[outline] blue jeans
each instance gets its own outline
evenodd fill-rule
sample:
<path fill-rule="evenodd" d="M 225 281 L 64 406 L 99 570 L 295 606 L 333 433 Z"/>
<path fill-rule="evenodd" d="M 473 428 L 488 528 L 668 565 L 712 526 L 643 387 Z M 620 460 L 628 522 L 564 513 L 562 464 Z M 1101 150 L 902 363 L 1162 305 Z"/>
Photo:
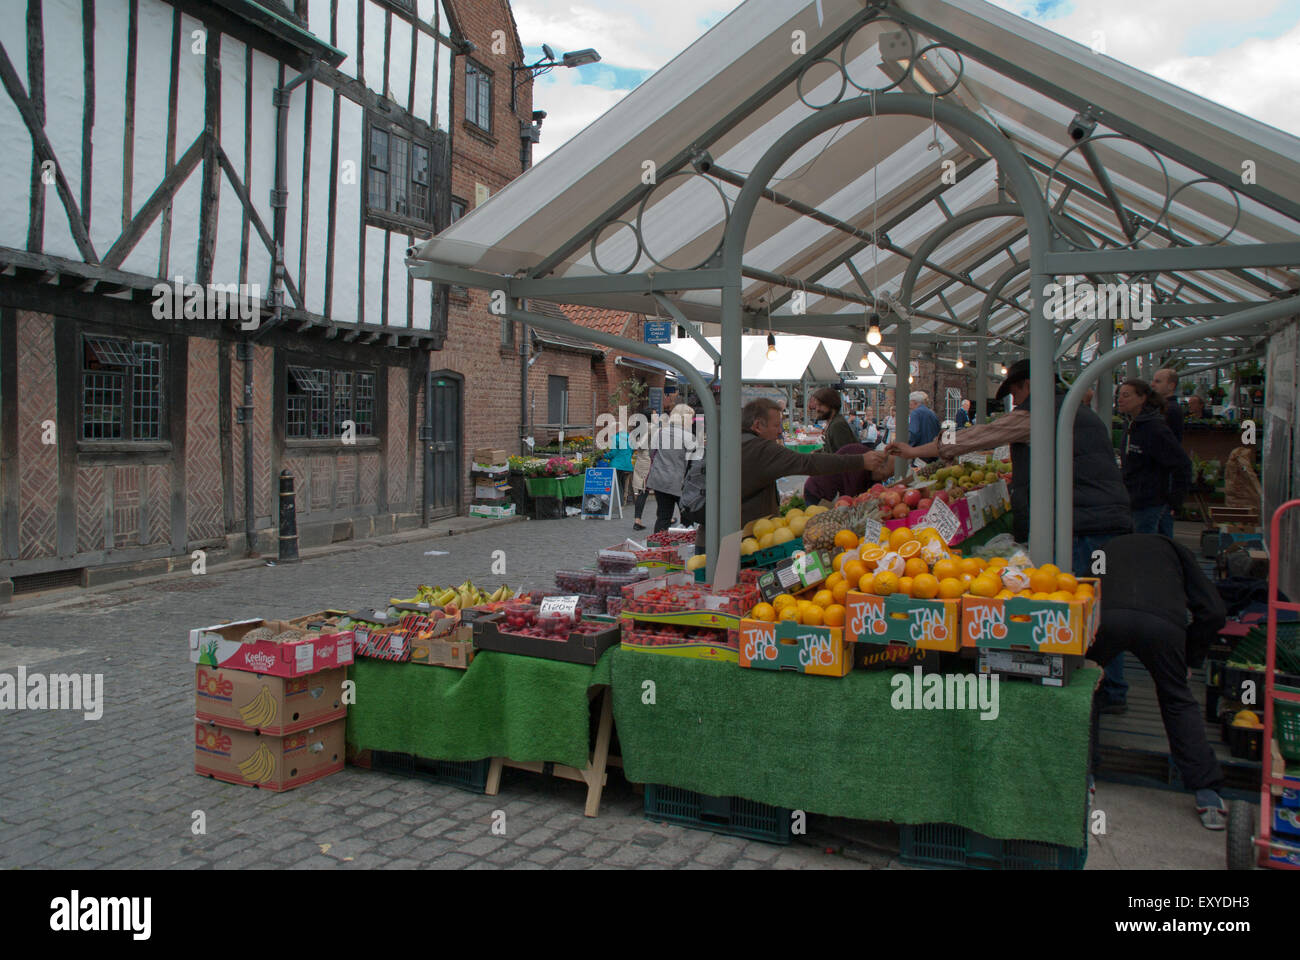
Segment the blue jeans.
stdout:
<path fill-rule="evenodd" d="M 1136 534 L 1154 534 L 1164 532 L 1159 529 L 1163 519 L 1169 515 L 1170 535 L 1172 534 L 1172 517 L 1168 507 L 1164 505 L 1159 506 L 1133 509 L 1132 513 Z"/>
<path fill-rule="evenodd" d="M 1092 577 L 1093 552 L 1102 548 L 1111 539 L 1113 535 L 1093 535 L 1091 536 L 1076 536 L 1073 541 L 1072 557 L 1073 573 L 1079 577 Z M 1113 703 L 1125 703 L 1129 686 L 1124 679 L 1123 656 L 1115 656 L 1105 667 L 1101 687 L 1101 694 L 1105 701 Z M 1135 522 L 1142 511 L 1133 511 Z"/>
<path fill-rule="evenodd" d="M 1165 508 L 1164 512 L 1161 516 L 1158 525 L 1157 532 L 1162 535 L 1172 539 L 1174 535 L 1174 530 L 1173 525 L 1174 521 L 1174 517 L 1172 508 Z"/>

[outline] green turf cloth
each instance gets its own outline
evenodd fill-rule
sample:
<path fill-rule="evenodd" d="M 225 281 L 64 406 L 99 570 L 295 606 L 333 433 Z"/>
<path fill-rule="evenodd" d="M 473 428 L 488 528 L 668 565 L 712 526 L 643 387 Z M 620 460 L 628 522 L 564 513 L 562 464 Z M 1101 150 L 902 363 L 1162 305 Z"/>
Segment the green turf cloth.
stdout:
<path fill-rule="evenodd" d="M 999 718 L 981 721 L 978 710 L 894 710 L 890 704 L 892 671 L 855 671 L 842 679 L 738 668 L 734 665 L 617 650 L 612 665 L 614 712 L 626 777 L 633 782 L 670 785 L 714 796 L 738 796 L 782 807 L 847 818 L 912 824 L 954 823 L 995 838 L 1034 840 L 1076 848 L 1083 847 L 1091 701 L 1097 670 L 1079 670 L 1067 689 L 1011 681 L 999 683 Z M 654 680 L 654 704 L 643 702 L 644 681 Z"/>
<path fill-rule="evenodd" d="M 609 683 L 611 649 L 595 667 L 487 651 L 478 653 L 467 670 L 358 658 L 349 675 L 356 683 L 356 702 L 348 708 L 347 741 L 359 750 L 369 749 L 413 754 L 427 759 L 464 761 L 500 756 L 519 761 L 549 761 L 584 768 L 589 760 L 589 686 Z"/>

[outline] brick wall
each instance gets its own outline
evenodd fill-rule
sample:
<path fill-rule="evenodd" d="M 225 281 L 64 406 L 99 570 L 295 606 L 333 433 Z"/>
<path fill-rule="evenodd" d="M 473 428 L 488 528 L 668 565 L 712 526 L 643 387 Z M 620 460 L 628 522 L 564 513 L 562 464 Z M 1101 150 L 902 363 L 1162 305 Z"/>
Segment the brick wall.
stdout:
<path fill-rule="evenodd" d="M 267 346 L 255 346 L 254 350 L 253 371 L 254 413 L 253 434 L 253 484 L 255 517 L 275 517 L 279 512 L 272 513 L 270 463 L 271 428 L 273 409 L 272 377 L 274 349 Z M 245 363 L 238 359 L 235 344 L 223 347 L 230 351 L 231 360 L 232 486 L 232 513 L 237 529 L 242 530 L 244 521 L 244 425 L 237 423 L 237 409 L 243 401 Z"/>
<path fill-rule="evenodd" d="M 217 398 L 219 387 L 219 349 L 227 349 L 214 340 L 195 337 L 188 340 L 186 452 L 185 476 L 187 537 L 193 541 L 218 537 L 223 534 L 223 491 Z M 242 463 L 242 439 L 240 453 Z"/>
<path fill-rule="evenodd" d="M 52 556 L 56 552 L 58 481 L 58 446 L 42 442 L 44 421 L 57 419 L 54 336 L 54 318 L 47 314 L 17 311 L 18 420 L 19 494 L 20 558 L 27 559 Z"/>

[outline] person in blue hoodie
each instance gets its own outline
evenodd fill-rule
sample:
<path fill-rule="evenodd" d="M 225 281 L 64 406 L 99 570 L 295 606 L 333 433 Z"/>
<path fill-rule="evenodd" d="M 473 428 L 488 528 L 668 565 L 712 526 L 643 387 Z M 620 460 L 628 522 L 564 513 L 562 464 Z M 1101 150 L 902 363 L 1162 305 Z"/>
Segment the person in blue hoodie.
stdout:
<path fill-rule="evenodd" d="M 1130 378 L 1120 387 L 1116 400 L 1117 408 L 1128 420 L 1121 447 L 1122 473 L 1129 494 L 1136 533 L 1157 533 L 1160 521 L 1167 511 L 1179 509 L 1191 485 L 1192 468 L 1190 459 L 1168 425 L 1164 412 L 1165 400 L 1145 381 Z"/>

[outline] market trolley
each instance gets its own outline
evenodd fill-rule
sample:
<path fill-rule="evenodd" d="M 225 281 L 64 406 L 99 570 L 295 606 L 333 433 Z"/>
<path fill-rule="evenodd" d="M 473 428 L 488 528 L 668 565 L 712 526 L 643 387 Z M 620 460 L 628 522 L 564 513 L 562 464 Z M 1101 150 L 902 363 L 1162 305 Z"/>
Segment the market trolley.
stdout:
<path fill-rule="evenodd" d="M 1234 801 L 1230 809 L 1227 833 L 1227 867 L 1246 871 L 1256 865 L 1281 869 L 1300 870 L 1300 836 L 1275 834 L 1275 812 L 1292 824 L 1300 821 L 1293 802 L 1289 805 L 1284 790 L 1293 798 L 1300 797 L 1300 690 L 1276 685 L 1276 669 L 1278 634 L 1278 613 L 1285 610 L 1300 613 L 1300 604 L 1278 600 L 1281 519 L 1286 512 L 1300 506 L 1300 498 L 1281 504 L 1274 513 L 1270 525 L 1269 588 L 1265 676 L 1261 795 L 1257 821 L 1254 805 Z M 1288 778 L 1284 774 L 1287 761 L 1292 765 L 1295 776 Z M 1274 742 L 1275 728 L 1281 733 Z M 1275 803 L 1274 789 L 1280 792 Z"/>

